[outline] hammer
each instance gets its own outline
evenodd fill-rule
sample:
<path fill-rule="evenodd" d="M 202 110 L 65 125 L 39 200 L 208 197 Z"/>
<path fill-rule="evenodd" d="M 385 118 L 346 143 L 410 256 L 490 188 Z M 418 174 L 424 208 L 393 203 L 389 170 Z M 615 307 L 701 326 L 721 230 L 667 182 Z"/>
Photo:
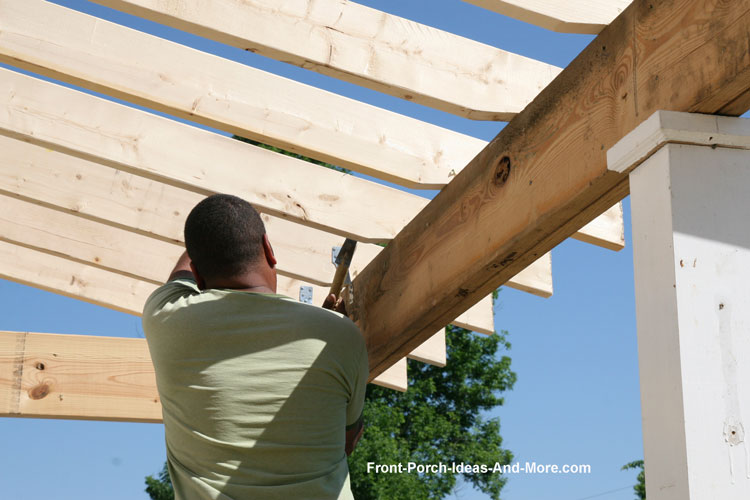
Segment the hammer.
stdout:
<path fill-rule="evenodd" d="M 357 241 L 347 238 L 344 243 L 335 259 L 336 270 L 329 293 L 334 295 L 338 298 L 340 294 L 345 278 L 348 277 L 348 272 L 356 245 Z"/>

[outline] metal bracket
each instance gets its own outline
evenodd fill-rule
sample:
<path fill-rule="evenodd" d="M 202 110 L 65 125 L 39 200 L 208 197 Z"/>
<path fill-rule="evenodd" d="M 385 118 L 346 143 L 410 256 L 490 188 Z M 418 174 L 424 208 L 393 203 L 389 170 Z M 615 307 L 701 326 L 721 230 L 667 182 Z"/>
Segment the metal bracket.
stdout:
<path fill-rule="evenodd" d="M 299 295 L 299 301 L 308 304 L 312 304 L 313 294 L 313 290 L 312 286 L 300 286 Z"/>

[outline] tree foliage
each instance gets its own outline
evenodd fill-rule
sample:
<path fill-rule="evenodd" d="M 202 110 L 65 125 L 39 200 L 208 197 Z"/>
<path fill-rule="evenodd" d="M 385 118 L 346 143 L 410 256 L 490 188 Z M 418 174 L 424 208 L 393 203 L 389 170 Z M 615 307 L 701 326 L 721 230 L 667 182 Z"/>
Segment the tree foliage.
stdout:
<path fill-rule="evenodd" d="M 491 336 L 479 336 L 461 328 L 449 327 L 446 331 L 447 365 L 441 368 L 409 360 L 409 388 L 403 393 L 373 385 L 368 386 L 364 413 L 366 428 L 362 439 L 349 459 L 352 489 L 357 500 L 384 499 L 412 499 L 443 498 L 451 492 L 456 483 L 457 475 L 436 473 L 405 473 L 397 474 L 368 472 L 367 462 L 378 464 L 449 464 L 456 463 L 501 465 L 510 463 L 513 457 L 510 451 L 502 449 L 499 419 L 484 419 L 480 413 L 504 404 L 499 392 L 511 389 L 517 377 L 510 369 L 510 358 L 503 355 L 499 360 L 496 355 L 499 347 L 510 348 L 505 332 Z M 496 473 L 463 474 L 464 480 L 497 500 L 506 478 Z"/>
<path fill-rule="evenodd" d="M 641 469 L 637 477 L 637 482 L 633 488 L 635 493 L 638 500 L 646 500 L 645 480 L 644 461 L 642 460 L 637 460 L 624 465 L 620 470 Z"/>
<path fill-rule="evenodd" d="M 145 478 L 145 482 L 147 486 L 145 491 L 149 494 L 151 500 L 174 500 L 174 493 L 166 462 L 157 479 L 150 475 Z"/>
<path fill-rule="evenodd" d="M 249 144 L 281 154 L 305 161 L 344 173 L 349 173 L 350 170 L 328 163 L 318 160 L 293 152 L 274 146 L 270 145 L 254 140 L 234 135 L 233 138 Z"/>

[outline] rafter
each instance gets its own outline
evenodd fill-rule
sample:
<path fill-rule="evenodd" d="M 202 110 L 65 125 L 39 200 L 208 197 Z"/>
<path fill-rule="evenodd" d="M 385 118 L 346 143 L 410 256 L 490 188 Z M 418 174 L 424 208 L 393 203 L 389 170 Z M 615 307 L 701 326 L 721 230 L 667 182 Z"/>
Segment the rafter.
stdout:
<path fill-rule="evenodd" d="M 522 109 L 560 70 L 556 67 L 351 2 L 332 0 L 316 0 L 312 2 L 290 2 L 225 0 L 219 4 L 193 0 L 182 0 L 179 10 L 159 0 L 94 0 L 101 4 L 249 51 L 254 52 L 415 102 L 473 119 L 507 120 Z"/>
<path fill-rule="evenodd" d="M 631 2 L 631 0 L 565 0 L 564 2 L 551 0 L 462 0 L 464 1 L 495 12 L 554 31 L 571 33 L 596 34 L 615 19 Z"/>
<path fill-rule="evenodd" d="M 0 0 L 0 61 L 68 83 L 84 87 L 244 137 L 250 138 L 412 188 L 440 189 L 486 145 L 484 141 L 315 88 L 60 6 L 41 0 Z"/>
<path fill-rule="evenodd" d="M 721 3 L 680 0 L 662 3 L 637 0 L 611 24 L 422 211 L 355 280 L 354 292 L 357 302 L 353 312 L 367 338 L 372 375 L 428 337 L 449 316 L 455 316 L 629 193 L 627 176 L 607 171 L 606 151 L 635 126 L 659 109 L 740 115 L 750 107 L 750 54 L 739 40 L 750 40 L 750 0 Z"/>
<path fill-rule="evenodd" d="M 0 171 L 0 196 L 6 217 L 0 216 L 0 239 L 64 256 L 95 267 L 160 284 L 182 250 L 184 217 L 203 196 L 72 157 L 0 135 L 0 159 L 4 166 Z M 329 285 L 334 270 L 330 258 L 332 246 L 343 243 L 336 236 L 269 216 L 263 216 L 279 260 L 279 273 L 289 278 L 297 278 L 315 285 Z M 552 291 L 550 260 L 548 255 L 515 277 L 512 286 L 543 296 L 549 296 Z M 488 298 L 455 319 L 460 326 L 488 334 L 494 332 L 492 304 Z M 381 247 L 360 244 L 352 268 L 354 276 L 381 251 Z M 131 248 L 141 257 L 133 260 Z"/>
<path fill-rule="evenodd" d="M 390 240 L 428 201 L 424 198 L 334 171 L 121 105 L 5 69 L 0 69 L 0 134 L 36 144 L 205 195 L 216 191 L 238 194 L 252 203 L 261 211 L 364 242 L 378 243 Z M 622 241 L 601 241 L 596 232 L 582 232 L 578 236 L 611 248 L 618 248 Z M 179 144 L 181 147 L 165 148 L 165 144 Z M 271 168 L 278 169 L 273 175 L 267 175 Z"/>
<path fill-rule="evenodd" d="M 362 241 L 376 243 L 389 241 L 428 201 L 424 198 L 247 144 L 222 136 L 5 69 L 0 69 L 0 133 L 96 161 L 115 168 L 204 194 L 216 191 L 237 194 L 255 205 L 258 210 Z"/>

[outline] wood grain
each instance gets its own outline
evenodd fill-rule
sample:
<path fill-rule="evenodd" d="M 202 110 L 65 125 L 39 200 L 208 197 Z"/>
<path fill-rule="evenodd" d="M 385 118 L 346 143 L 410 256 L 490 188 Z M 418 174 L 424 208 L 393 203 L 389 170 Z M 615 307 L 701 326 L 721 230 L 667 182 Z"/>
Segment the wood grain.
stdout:
<path fill-rule="evenodd" d="M 5 69 L 0 67 L 0 134 L 27 141 L 204 195 L 216 192 L 235 194 L 251 202 L 260 211 L 365 242 L 378 243 L 389 241 L 427 202 L 425 198 L 248 144 L 223 136 Z"/>
<path fill-rule="evenodd" d="M 607 171 L 606 151 L 657 109 L 716 113 L 731 105 L 736 111 L 750 108 L 750 54 L 745 45 L 750 36 L 750 1 L 720 2 L 697 2 L 686 0 L 651 2 L 637 0 L 611 24 L 422 211 L 355 280 L 354 291 L 357 302 L 353 312 L 367 338 L 373 375 L 429 337 L 438 325 L 468 307 L 628 194 L 627 176 Z"/>
<path fill-rule="evenodd" d="M 0 135 L 0 161 L 4 162 L 0 174 L 0 193 L 95 222 L 166 242 L 182 246 L 184 221 L 190 210 L 202 199 L 203 195 L 158 182 Z M 331 248 L 344 242 L 339 236 L 269 215 L 261 214 L 279 261 L 278 268 L 283 275 L 323 286 L 329 285 L 332 277 Z M 552 293 L 551 259 L 544 256 L 509 282 L 508 286 L 548 298 Z M 359 243 L 352 265 L 352 273 L 355 277 L 383 248 L 379 246 Z M 46 217 L 37 217 L 36 227 L 42 237 L 79 226 L 79 222 L 48 224 Z M 89 226 L 96 236 L 79 236 L 78 244 L 91 244 L 86 238 L 95 238 L 103 245 L 118 246 L 117 239 L 101 233 L 105 230 L 94 224 Z M 160 264 L 149 265 L 152 271 L 140 276 L 162 282 L 174 262 L 159 270 Z M 492 316 L 477 325 L 481 330 L 489 322 L 491 331 Z M 110 270 L 130 272 L 112 264 Z M 16 224 L 11 217 L 7 224 Z M 147 248 L 156 244 L 145 243 Z M 89 263 L 100 264 L 89 259 Z M 171 255 L 175 250 L 165 252 Z"/>
<path fill-rule="evenodd" d="M 94 0 L 99 3 L 204 37 L 428 106 L 469 118 L 507 121 L 522 108 L 560 72 L 556 67 L 348 1 L 326 0 L 279 2 L 273 0 L 204 2 L 200 0 L 182 0 L 178 6 L 159 0 Z"/>
<path fill-rule="evenodd" d="M 161 406 L 157 390 L 153 368 L 145 339 L 0 331 L 0 416 L 147 422 L 161 422 Z"/>
<path fill-rule="evenodd" d="M 632 0 L 567 0 L 563 1 L 547 0 L 462 0 L 497 13 L 507 16 L 557 32 L 589 34 L 597 34 L 610 23 L 630 4 Z"/>
<path fill-rule="evenodd" d="M 484 141 L 290 80 L 138 31 L 41 0 L 0 0 L 0 61 L 4 63 L 234 134 L 263 142 L 412 188 L 440 189 L 486 145 Z"/>

